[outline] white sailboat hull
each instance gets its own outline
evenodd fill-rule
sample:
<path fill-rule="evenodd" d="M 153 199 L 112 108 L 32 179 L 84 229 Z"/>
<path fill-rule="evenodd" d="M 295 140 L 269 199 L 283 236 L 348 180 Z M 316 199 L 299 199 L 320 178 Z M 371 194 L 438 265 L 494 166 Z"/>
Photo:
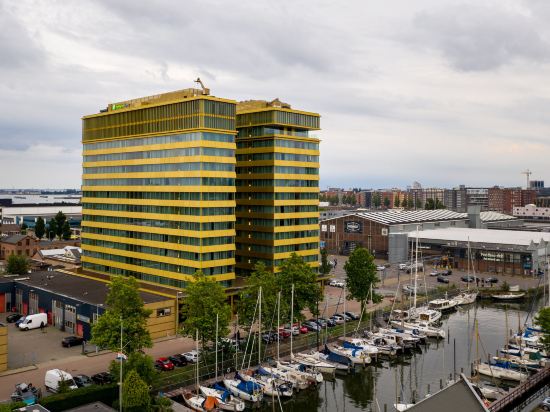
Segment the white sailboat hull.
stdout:
<path fill-rule="evenodd" d="M 200 390 L 203 395 L 216 398 L 218 401 L 218 407 L 223 410 L 242 412 L 245 408 L 245 403 L 241 400 L 232 397 L 224 402 L 222 399 L 222 392 L 216 389 L 203 386 L 200 386 Z"/>
<path fill-rule="evenodd" d="M 228 388 L 231 393 L 238 398 L 243 400 L 255 403 L 261 401 L 264 395 L 260 392 L 251 394 L 247 392 L 240 390 L 237 386 L 239 383 L 239 381 L 234 379 L 224 379 L 223 381 L 224 385 Z"/>
<path fill-rule="evenodd" d="M 310 367 L 317 371 L 323 373 L 332 374 L 336 371 L 336 366 L 323 360 L 323 361 L 316 359 L 311 355 L 302 354 L 292 355 L 292 359 L 296 359 L 297 362 Z"/>
<path fill-rule="evenodd" d="M 494 377 L 500 379 L 518 381 L 522 381 L 527 379 L 528 375 L 521 372 L 483 363 L 475 366 L 475 370 L 480 374 L 487 376 Z"/>

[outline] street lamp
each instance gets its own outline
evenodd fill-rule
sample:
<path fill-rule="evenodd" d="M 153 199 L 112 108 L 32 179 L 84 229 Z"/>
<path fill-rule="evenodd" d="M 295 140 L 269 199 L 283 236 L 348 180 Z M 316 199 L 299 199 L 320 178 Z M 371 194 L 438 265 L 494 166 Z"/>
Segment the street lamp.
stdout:
<path fill-rule="evenodd" d="M 177 291 L 176 294 L 176 301 L 175 320 L 176 326 L 175 335 L 176 339 L 178 337 L 179 321 L 179 299 L 183 294 L 183 292 L 181 291 Z"/>
<path fill-rule="evenodd" d="M 96 307 L 96 317 L 95 322 L 97 322 L 99 317 L 99 308 L 100 306 L 103 307 L 103 304 L 97 304 Z M 98 353 L 98 346 L 96 343 L 96 353 Z"/>

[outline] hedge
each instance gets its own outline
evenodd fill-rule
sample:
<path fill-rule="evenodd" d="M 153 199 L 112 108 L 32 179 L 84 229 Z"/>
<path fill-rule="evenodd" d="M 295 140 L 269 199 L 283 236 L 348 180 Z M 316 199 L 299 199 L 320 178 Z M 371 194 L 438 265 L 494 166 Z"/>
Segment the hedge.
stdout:
<path fill-rule="evenodd" d="M 114 400 L 118 398 L 118 385 L 114 384 L 112 385 L 94 385 L 73 390 L 63 393 L 42 398 L 39 403 L 52 412 L 59 412 L 97 401 L 103 402 L 109 406 L 113 404 Z"/>

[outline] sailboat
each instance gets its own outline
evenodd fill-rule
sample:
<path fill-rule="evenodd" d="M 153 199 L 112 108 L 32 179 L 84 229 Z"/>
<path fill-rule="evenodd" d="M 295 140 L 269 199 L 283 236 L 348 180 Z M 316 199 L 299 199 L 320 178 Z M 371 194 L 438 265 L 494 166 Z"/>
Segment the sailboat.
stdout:
<path fill-rule="evenodd" d="M 475 302 L 478 295 L 478 291 L 470 291 L 470 282 L 467 282 L 467 291 L 462 292 L 454 298 L 458 303 L 458 305 L 467 305 Z M 470 243 L 468 237 L 467 256 L 468 261 L 467 264 L 467 269 L 468 279 L 470 276 L 470 265 L 472 265 L 472 269 L 474 273 L 474 280 L 476 276 L 472 258 L 471 259 Z"/>
<path fill-rule="evenodd" d="M 305 353 L 291 354 L 292 359 L 296 362 L 302 365 L 309 367 L 318 372 L 329 374 L 334 374 L 336 370 L 337 366 L 334 364 L 325 360 L 319 356 L 319 352 L 315 353 L 314 353 L 304 354 Z"/>
<path fill-rule="evenodd" d="M 196 393 L 191 392 L 187 392 L 183 394 L 184 401 L 189 408 L 193 410 L 202 412 L 209 411 L 213 410 L 218 404 L 217 398 L 202 395 L 199 390 L 199 359 L 197 359 L 196 366 L 196 386 L 197 390 Z M 198 328 L 196 334 L 196 350 L 199 357 L 198 338 Z"/>
<path fill-rule="evenodd" d="M 215 383 L 212 387 L 208 387 L 201 385 L 199 388 L 202 394 L 207 397 L 211 397 L 217 399 L 219 408 L 223 410 L 235 411 L 240 412 L 245 410 L 245 402 L 234 397 L 228 389 L 217 383 L 218 377 L 217 357 L 218 351 L 218 322 L 219 318 L 216 314 L 216 336 L 215 340 L 216 362 Z"/>

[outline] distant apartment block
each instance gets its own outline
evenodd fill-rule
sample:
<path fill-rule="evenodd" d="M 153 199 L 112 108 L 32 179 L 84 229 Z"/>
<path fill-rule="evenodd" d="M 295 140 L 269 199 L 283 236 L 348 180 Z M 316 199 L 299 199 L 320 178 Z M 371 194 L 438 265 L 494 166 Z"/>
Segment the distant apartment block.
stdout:
<path fill-rule="evenodd" d="M 526 205 L 535 203 L 537 195 L 536 191 L 532 189 L 510 188 L 493 187 L 488 189 L 488 209 L 492 211 L 496 211 L 509 214 L 512 214 L 516 207 L 522 207 Z"/>
<path fill-rule="evenodd" d="M 513 216 L 526 220 L 550 220 L 550 207 L 541 207 L 534 204 L 530 204 L 520 207 L 513 207 Z"/>

